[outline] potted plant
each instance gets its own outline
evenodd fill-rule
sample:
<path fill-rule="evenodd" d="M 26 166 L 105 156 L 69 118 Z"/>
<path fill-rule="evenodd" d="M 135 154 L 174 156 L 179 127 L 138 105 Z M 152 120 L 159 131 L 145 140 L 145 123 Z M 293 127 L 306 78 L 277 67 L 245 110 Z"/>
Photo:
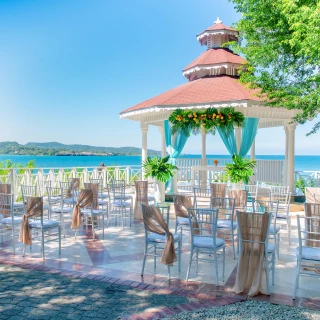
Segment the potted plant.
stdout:
<path fill-rule="evenodd" d="M 232 157 L 232 163 L 230 164 L 226 164 L 226 174 L 229 178 L 230 182 L 234 184 L 235 189 L 239 189 L 240 188 L 242 183 L 247 184 L 249 183 L 250 177 L 254 175 L 254 170 L 256 165 L 256 161 L 247 159 L 238 155 L 234 154 Z"/>
<path fill-rule="evenodd" d="M 154 158 L 149 157 L 143 162 L 142 166 L 144 170 L 144 174 L 146 178 L 151 177 L 155 179 L 155 193 L 154 195 L 157 203 L 163 203 L 165 200 L 165 184 L 170 178 L 174 176 L 175 171 L 179 169 L 176 166 L 169 162 L 169 156 L 163 158 L 153 157 Z"/>

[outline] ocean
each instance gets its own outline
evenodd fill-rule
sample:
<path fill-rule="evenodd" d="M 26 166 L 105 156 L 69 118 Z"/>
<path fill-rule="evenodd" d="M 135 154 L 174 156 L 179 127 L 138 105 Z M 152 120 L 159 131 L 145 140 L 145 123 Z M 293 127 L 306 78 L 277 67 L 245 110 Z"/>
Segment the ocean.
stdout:
<path fill-rule="evenodd" d="M 141 156 L 38 156 L 16 155 L 0 155 L 0 162 L 9 159 L 15 163 L 20 163 L 24 165 L 31 160 L 36 160 L 36 168 L 58 168 L 81 167 L 96 167 L 103 163 L 108 166 L 141 166 Z M 320 156 L 297 155 L 295 158 L 295 171 L 320 171 Z M 256 159 L 277 160 L 284 159 L 284 156 L 278 155 L 257 155 Z M 229 155 L 207 155 L 208 158 L 221 159 L 231 158 Z M 200 158 L 200 155 L 185 155 L 180 158 Z"/>

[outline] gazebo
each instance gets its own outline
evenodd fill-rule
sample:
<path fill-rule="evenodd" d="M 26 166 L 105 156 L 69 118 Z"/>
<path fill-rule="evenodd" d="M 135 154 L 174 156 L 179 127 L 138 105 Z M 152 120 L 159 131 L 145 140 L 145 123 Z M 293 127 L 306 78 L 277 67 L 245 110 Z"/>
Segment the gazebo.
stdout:
<path fill-rule="evenodd" d="M 283 126 L 285 134 L 285 159 L 283 171 L 283 185 L 288 185 L 291 191 L 294 191 L 294 165 L 295 143 L 295 133 L 296 123 L 290 123 L 299 110 L 289 110 L 278 107 L 269 107 L 252 91 L 239 82 L 239 70 L 245 61 L 241 56 L 235 54 L 229 49 L 222 45 L 228 41 L 238 41 L 238 31 L 223 24 L 219 17 L 213 25 L 202 32 L 196 37 L 201 46 L 206 46 L 208 49 L 187 66 L 182 71 L 188 82 L 125 110 L 120 113 L 120 118 L 139 122 L 142 135 L 142 162 L 147 158 L 147 138 L 149 125 L 159 126 L 162 142 L 162 156 L 166 156 L 166 152 L 177 157 L 182 150 L 175 148 L 175 137 L 168 136 L 168 118 L 175 109 L 192 110 L 203 110 L 209 108 L 215 108 L 220 109 L 228 107 L 232 107 L 243 114 L 246 119 L 252 119 L 254 124 L 247 128 L 234 128 L 234 139 L 236 146 L 232 149 L 239 152 L 242 147 L 242 141 L 246 136 L 247 152 L 251 149 L 251 158 L 255 158 L 255 136 L 258 129 Z M 202 163 L 206 164 L 206 133 L 203 129 L 201 133 L 202 144 Z M 231 146 L 223 139 L 230 153 Z"/>

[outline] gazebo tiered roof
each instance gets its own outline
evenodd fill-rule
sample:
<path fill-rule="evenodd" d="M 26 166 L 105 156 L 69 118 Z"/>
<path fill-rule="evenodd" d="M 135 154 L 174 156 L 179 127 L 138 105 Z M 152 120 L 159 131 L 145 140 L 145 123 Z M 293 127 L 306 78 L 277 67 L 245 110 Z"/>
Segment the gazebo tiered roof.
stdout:
<path fill-rule="evenodd" d="M 183 69 L 183 75 L 190 81 L 188 82 L 129 108 L 120 113 L 121 118 L 128 119 L 160 126 L 163 124 L 163 120 L 167 119 L 173 110 L 178 108 L 185 109 L 206 109 L 210 107 L 221 108 L 232 106 L 243 113 L 247 117 L 256 117 L 260 119 L 259 123 L 259 127 L 271 127 L 284 125 L 296 115 L 297 110 L 288 110 L 281 108 L 272 108 L 265 106 L 261 98 L 258 97 L 257 92 L 250 89 L 240 83 L 238 79 L 238 70 L 246 63 L 245 59 L 234 53 L 228 48 L 224 44 L 229 41 L 238 39 L 238 31 L 223 24 L 219 17 L 212 26 L 205 30 L 196 37 L 202 46 L 207 46 L 207 50 L 187 66 Z"/>

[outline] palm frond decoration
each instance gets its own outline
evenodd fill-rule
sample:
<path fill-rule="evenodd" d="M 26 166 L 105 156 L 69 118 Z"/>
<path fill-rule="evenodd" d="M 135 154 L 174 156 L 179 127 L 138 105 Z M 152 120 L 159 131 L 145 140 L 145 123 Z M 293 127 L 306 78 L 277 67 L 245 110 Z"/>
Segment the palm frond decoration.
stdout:
<path fill-rule="evenodd" d="M 182 132 L 189 136 L 191 132 L 194 134 L 199 134 L 202 128 L 209 133 L 215 134 L 218 127 L 229 132 L 233 129 L 235 125 L 242 127 L 245 119 L 244 115 L 240 112 L 236 111 L 232 107 L 222 108 L 223 109 L 209 108 L 205 111 L 191 110 L 187 110 L 177 109 L 173 111 L 169 117 L 169 121 L 171 122 L 172 126 L 172 133 Z"/>

